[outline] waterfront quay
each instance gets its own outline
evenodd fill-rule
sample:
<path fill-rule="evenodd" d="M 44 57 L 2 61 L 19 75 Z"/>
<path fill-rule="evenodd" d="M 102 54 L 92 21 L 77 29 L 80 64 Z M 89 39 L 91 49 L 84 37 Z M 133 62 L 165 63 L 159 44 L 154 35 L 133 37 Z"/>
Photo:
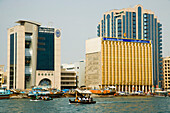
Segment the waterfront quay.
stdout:
<path fill-rule="evenodd" d="M 165 91 L 156 90 L 156 91 L 145 93 L 141 91 L 128 93 L 129 92 L 116 92 L 116 90 L 106 89 L 100 89 L 102 90 L 96 89 L 69 89 L 71 90 L 67 89 L 60 90 L 54 89 L 44 89 L 37 87 L 36 87 L 29 90 L 7 90 L 10 91 L 9 96 L 10 99 L 20 99 L 27 98 L 31 99 L 32 97 L 41 96 L 48 96 L 52 98 L 65 98 L 76 97 L 76 93 L 79 93 L 79 96 L 81 93 L 77 91 L 85 92 L 89 92 L 90 96 L 94 98 L 102 98 L 119 97 L 151 97 L 170 97 L 170 93 L 169 93 Z"/>

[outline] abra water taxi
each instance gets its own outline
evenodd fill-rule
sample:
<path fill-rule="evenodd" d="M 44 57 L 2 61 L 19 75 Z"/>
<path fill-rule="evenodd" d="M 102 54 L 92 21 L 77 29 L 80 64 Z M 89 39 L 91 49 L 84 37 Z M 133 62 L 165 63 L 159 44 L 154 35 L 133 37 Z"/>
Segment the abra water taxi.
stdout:
<path fill-rule="evenodd" d="M 33 98 L 29 101 L 36 101 L 40 100 L 47 101 L 53 100 L 54 99 L 48 96 L 36 96 L 35 98 L 31 97 Z"/>
<path fill-rule="evenodd" d="M 76 98 L 72 101 L 70 98 L 69 101 L 72 105 L 72 103 L 83 104 L 94 104 L 97 102 L 93 100 L 94 99 L 89 96 L 92 94 L 91 92 L 87 90 L 82 90 L 84 91 L 77 89 L 76 90 Z"/>

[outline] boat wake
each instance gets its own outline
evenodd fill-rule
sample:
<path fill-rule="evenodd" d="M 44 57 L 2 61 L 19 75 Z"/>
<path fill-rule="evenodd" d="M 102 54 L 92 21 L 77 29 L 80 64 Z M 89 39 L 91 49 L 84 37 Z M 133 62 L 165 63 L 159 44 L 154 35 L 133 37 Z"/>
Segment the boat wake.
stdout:
<path fill-rule="evenodd" d="M 133 102 L 121 101 L 107 101 L 105 102 L 95 102 L 98 104 L 103 104 L 116 103 L 135 103 L 137 102 Z"/>
<path fill-rule="evenodd" d="M 42 101 L 40 100 L 29 100 L 32 101 Z"/>

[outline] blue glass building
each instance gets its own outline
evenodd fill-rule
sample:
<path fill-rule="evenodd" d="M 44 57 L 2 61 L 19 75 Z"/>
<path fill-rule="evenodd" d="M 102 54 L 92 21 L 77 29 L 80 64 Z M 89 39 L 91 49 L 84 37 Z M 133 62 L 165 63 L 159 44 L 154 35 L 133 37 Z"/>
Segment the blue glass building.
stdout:
<path fill-rule="evenodd" d="M 97 27 L 97 36 L 100 37 L 111 37 L 122 38 L 148 40 L 152 40 L 152 45 L 153 45 L 152 49 L 153 53 L 152 52 L 153 58 L 153 83 L 155 87 L 161 87 L 163 77 L 162 70 L 162 25 L 153 12 L 150 10 L 143 9 L 143 6 L 139 5 L 137 5 L 133 8 L 129 8 L 120 10 L 112 10 L 105 13 L 104 14 Z"/>

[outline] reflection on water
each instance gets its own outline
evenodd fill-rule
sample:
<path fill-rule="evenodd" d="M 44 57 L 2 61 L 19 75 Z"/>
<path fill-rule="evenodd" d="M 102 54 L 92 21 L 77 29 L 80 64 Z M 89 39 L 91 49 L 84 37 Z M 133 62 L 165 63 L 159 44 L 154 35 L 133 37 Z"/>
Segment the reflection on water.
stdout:
<path fill-rule="evenodd" d="M 95 104 L 88 105 L 78 104 L 69 104 L 68 98 L 58 98 L 51 101 L 31 101 L 28 99 L 18 99 L 0 100 L 0 112 L 15 112 L 19 113 L 23 112 L 30 113 L 44 113 L 51 112 L 49 113 L 63 112 L 61 113 L 70 112 L 99 112 L 97 113 L 106 112 L 131 112 L 129 113 L 136 112 L 154 112 L 152 113 L 159 112 L 170 112 L 170 98 L 168 97 L 163 98 L 147 97 L 122 97 L 116 97 L 114 98 L 96 98 L 94 99 L 98 102 Z"/>

